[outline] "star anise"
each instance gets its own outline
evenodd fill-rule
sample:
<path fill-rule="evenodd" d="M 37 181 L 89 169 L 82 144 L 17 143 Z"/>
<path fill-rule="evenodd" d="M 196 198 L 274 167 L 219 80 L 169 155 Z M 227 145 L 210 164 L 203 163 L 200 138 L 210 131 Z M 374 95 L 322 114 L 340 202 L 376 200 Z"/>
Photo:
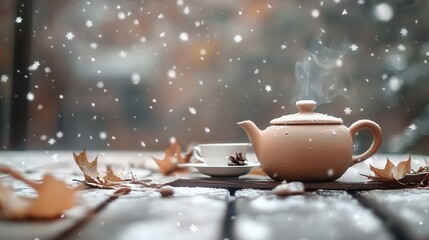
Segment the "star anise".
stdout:
<path fill-rule="evenodd" d="M 247 164 L 244 162 L 248 160 L 244 157 L 243 156 L 241 152 L 240 153 L 236 153 L 234 158 L 234 156 L 229 156 L 229 160 L 232 162 L 228 163 L 229 166 L 242 166 Z"/>

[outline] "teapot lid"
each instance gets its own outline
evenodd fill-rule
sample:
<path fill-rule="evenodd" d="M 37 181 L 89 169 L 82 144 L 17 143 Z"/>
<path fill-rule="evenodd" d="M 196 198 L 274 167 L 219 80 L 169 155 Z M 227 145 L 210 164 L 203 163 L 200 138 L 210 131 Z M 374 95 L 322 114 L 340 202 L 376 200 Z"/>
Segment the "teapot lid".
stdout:
<path fill-rule="evenodd" d="M 314 111 L 316 107 L 316 102 L 312 100 L 301 100 L 296 102 L 296 106 L 300 112 L 293 114 L 287 115 L 271 120 L 269 124 L 278 125 L 283 125 L 288 124 L 286 125 L 313 124 L 342 124 L 343 122 L 341 118 L 337 118 L 326 114 L 316 113 Z"/>

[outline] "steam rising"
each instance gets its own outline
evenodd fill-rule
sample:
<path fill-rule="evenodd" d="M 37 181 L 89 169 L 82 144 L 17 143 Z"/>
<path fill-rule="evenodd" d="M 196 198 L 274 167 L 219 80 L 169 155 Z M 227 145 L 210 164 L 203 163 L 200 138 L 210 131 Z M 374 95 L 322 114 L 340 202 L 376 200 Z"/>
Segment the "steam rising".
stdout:
<path fill-rule="evenodd" d="M 311 99 L 316 101 L 318 103 L 325 103 L 330 101 L 344 92 L 344 85 L 343 80 L 336 76 L 343 64 L 343 57 L 348 52 L 349 46 L 348 42 L 346 40 L 338 49 L 326 47 L 323 43 L 320 38 L 316 38 L 312 43 L 306 57 L 301 61 L 297 62 L 295 66 L 295 73 L 297 82 L 296 86 L 298 94 L 295 100 Z"/>

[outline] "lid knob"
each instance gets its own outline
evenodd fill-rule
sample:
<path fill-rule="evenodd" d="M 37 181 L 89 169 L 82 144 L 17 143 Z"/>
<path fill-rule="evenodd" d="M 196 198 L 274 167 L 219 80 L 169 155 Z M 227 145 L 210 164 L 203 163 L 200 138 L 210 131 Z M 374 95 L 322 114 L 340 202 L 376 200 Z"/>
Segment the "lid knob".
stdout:
<path fill-rule="evenodd" d="M 338 118 L 324 114 L 319 113 L 315 113 L 314 111 L 316 107 L 316 102 L 313 100 L 301 100 L 296 102 L 296 106 L 300 112 L 296 113 L 287 115 L 271 120 L 270 123 L 274 125 L 300 125 L 305 124 L 310 125 L 325 124 L 323 125 L 330 124 L 342 124 L 343 122 L 341 118 Z"/>
<path fill-rule="evenodd" d="M 316 107 L 316 102 L 313 100 L 300 100 L 296 102 L 296 106 L 300 112 L 301 113 L 313 113 Z"/>

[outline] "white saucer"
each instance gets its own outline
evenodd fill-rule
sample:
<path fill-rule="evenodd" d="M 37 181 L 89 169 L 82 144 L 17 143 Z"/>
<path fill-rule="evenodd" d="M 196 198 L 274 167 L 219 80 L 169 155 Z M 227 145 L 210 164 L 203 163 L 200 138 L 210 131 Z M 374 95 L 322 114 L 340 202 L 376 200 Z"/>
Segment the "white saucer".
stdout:
<path fill-rule="evenodd" d="M 194 163 L 178 164 L 178 167 L 195 167 L 200 173 L 214 177 L 235 177 L 243 175 L 249 173 L 252 168 L 260 166 L 260 163 L 259 163 L 251 162 L 253 163 L 249 163 L 246 165 L 235 166 L 215 165 L 207 165 L 204 163 Z"/>

